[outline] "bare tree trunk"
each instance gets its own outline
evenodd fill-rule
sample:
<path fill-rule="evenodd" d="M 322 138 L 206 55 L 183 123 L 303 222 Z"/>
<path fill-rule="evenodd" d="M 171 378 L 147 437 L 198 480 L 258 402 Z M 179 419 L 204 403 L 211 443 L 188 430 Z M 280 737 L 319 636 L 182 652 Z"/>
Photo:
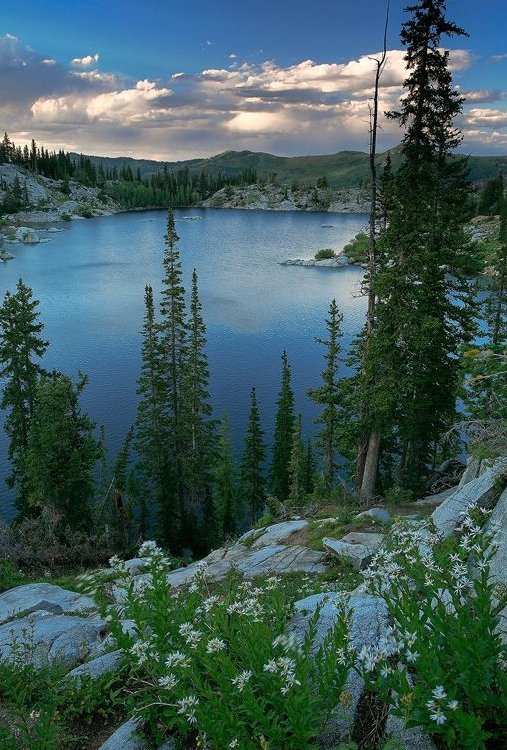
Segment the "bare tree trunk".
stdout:
<path fill-rule="evenodd" d="M 372 431 L 369 437 L 367 453 L 365 459 L 361 488 L 361 493 L 366 499 L 370 499 L 374 496 L 376 483 L 380 450 L 381 438 L 380 434 L 376 431 Z"/>
<path fill-rule="evenodd" d="M 387 56 L 387 35 L 390 6 L 390 0 L 387 3 L 382 55 L 379 59 L 375 58 L 376 68 L 373 104 L 370 108 L 370 132 L 369 161 L 371 180 L 371 205 L 369 221 L 368 276 L 367 280 L 368 288 L 368 300 L 366 322 L 366 333 L 365 350 L 367 350 L 374 325 L 376 297 L 374 286 L 374 277 L 376 272 L 377 200 L 377 183 L 376 154 L 378 123 L 378 104 L 380 80 Z M 355 475 L 356 488 L 360 490 L 368 499 L 373 496 L 375 487 L 380 447 L 380 435 L 373 429 L 359 445 Z"/>

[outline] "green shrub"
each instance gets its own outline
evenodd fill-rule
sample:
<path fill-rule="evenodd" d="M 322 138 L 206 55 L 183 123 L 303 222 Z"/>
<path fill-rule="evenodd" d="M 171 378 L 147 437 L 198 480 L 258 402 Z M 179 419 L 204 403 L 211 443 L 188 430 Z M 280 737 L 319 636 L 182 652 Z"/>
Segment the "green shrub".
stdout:
<path fill-rule="evenodd" d="M 491 535 L 485 534 L 471 515 L 463 519 L 460 544 L 442 543 L 429 526 L 423 529 L 401 524 L 394 527 L 391 540 L 392 549 L 380 552 L 364 575 L 371 591 L 384 597 L 394 626 L 379 646 L 363 650 L 359 656 L 360 668 L 370 687 L 378 692 L 383 700 L 391 703 L 391 710 L 403 719 L 408 727 L 420 725 L 427 733 L 438 735 L 441 741 L 439 747 L 485 750 L 487 740 L 491 741 L 491 747 L 507 747 L 507 676 L 506 667 L 507 649 L 497 631 L 501 612 L 507 603 L 490 579 Z"/>
<path fill-rule="evenodd" d="M 62 213 L 60 216 L 60 220 L 62 221 L 69 222 L 71 221 L 71 217 L 70 214 L 66 213 Z"/>
<path fill-rule="evenodd" d="M 336 257 L 336 255 L 335 251 L 330 248 L 326 248 L 319 250 L 314 256 L 316 260 L 321 260 L 332 259 Z"/>
<path fill-rule="evenodd" d="M 348 257 L 355 262 L 365 262 L 368 258 L 369 237 L 363 232 L 359 232 L 350 243 L 346 244 L 342 252 Z"/>
<path fill-rule="evenodd" d="M 262 582 L 243 582 L 238 574 L 232 573 L 226 583 L 212 594 L 204 567 L 189 591 L 174 595 L 167 587 L 168 562 L 154 543 L 145 543 L 140 551 L 149 561 L 149 576 L 140 584 L 125 576 L 122 584 L 125 596 L 121 607 L 111 607 L 108 612 L 113 633 L 138 681 L 135 702 L 140 714 L 148 723 L 157 741 L 162 739 L 162 728 L 177 733 L 181 738 L 207 742 L 210 747 L 249 750 L 305 750 L 317 738 L 333 708 L 339 703 L 349 666 L 339 662 L 338 652 L 347 643 L 348 617 L 345 609 L 339 611 L 336 624 L 317 651 L 311 654 L 320 610 L 312 616 L 307 634 L 302 642 L 286 635 L 286 624 L 298 591 L 289 592 L 274 576 Z M 135 636 L 127 635 L 121 630 L 120 617 L 134 621 Z"/>
<path fill-rule="evenodd" d="M 83 205 L 79 206 L 78 211 L 77 210 L 78 215 L 84 218 L 92 218 L 93 216 L 92 208 L 87 204 L 81 204 Z"/>

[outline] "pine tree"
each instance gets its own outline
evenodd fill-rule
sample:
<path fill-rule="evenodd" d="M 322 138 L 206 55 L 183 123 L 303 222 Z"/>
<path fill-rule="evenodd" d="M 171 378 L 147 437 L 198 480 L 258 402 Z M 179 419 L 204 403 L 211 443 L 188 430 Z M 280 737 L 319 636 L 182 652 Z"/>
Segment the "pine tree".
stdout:
<path fill-rule="evenodd" d="M 157 509 L 157 514 L 164 529 L 165 539 L 175 543 L 179 535 L 180 508 L 173 500 L 173 489 L 167 455 L 168 431 L 165 398 L 165 383 L 163 379 L 164 372 L 160 339 L 155 316 L 153 293 L 151 286 L 145 286 L 145 315 L 143 327 L 142 363 L 137 392 L 139 399 L 136 419 L 134 445 L 139 458 L 138 466 L 144 486 L 144 491 L 148 493 Z"/>
<path fill-rule="evenodd" d="M 292 440 L 291 454 L 289 462 L 289 502 L 292 507 L 298 507 L 301 503 L 302 498 L 305 491 L 303 478 L 304 472 L 304 448 L 302 442 L 302 417 L 300 413 L 294 421 Z"/>
<path fill-rule="evenodd" d="M 246 505 L 249 510 L 251 522 L 254 523 L 262 513 L 266 496 L 265 489 L 265 479 L 263 469 L 265 457 L 264 432 L 261 426 L 256 391 L 253 387 L 251 393 L 250 405 L 244 450 L 240 473 L 242 494 Z"/>
<path fill-rule="evenodd" d="M 497 250 L 494 264 L 496 273 L 492 276 L 486 303 L 486 319 L 491 346 L 498 346 L 507 341 L 507 198 L 502 198 L 500 210 L 500 224 Z"/>
<path fill-rule="evenodd" d="M 11 463 L 12 472 L 8 480 L 10 486 L 18 485 L 17 507 L 22 516 L 29 512 L 27 497 L 24 490 L 24 476 L 23 457 L 27 447 L 31 423 L 35 407 L 37 384 L 42 368 L 38 360 L 42 358 L 49 344 L 40 337 L 44 327 L 37 310 L 39 302 L 33 299 L 32 289 L 24 284 L 20 278 L 14 294 L 7 292 L 0 310 L 0 375 L 4 380 L 1 408 L 9 410 L 4 427 L 9 439 L 8 457 Z"/>
<path fill-rule="evenodd" d="M 314 477 L 316 468 L 314 459 L 312 442 L 308 439 L 303 459 L 303 466 L 302 483 L 304 495 L 309 495 L 313 492 L 314 486 Z"/>
<path fill-rule="evenodd" d="M 42 375 L 37 386 L 35 404 L 26 450 L 23 457 L 26 486 L 30 507 L 39 509 L 50 505 L 61 513 L 63 522 L 73 528 L 88 528 L 92 515 L 92 503 L 95 492 L 93 472 L 100 455 L 100 443 L 94 436 L 95 425 L 81 409 L 79 401 L 88 379 L 82 373 L 76 386 L 67 375 L 54 371 Z"/>
<path fill-rule="evenodd" d="M 270 476 L 271 492 L 279 501 L 284 502 L 289 494 L 289 463 L 291 455 L 293 431 L 294 427 L 294 395 L 291 385 L 291 369 L 286 350 L 282 355 L 282 362 L 281 385 L 277 403 L 277 409 L 275 417 L 275 425 Z"/>
<path fill-rule="evenodd" d="M 328 491 L 333 487 L 336 471 L 336 456 L 338 448 L 339 431 L 342 406 L 338 375 L 341 331 L 341 324 L 344 316 L 339 312 L 336 301 L 334 298 L 330 305 L 326 322 L 328 334 L 328 339 L 316 338 L 317 343 L 321 344 L 327 349 L 324 357 L 327 363 L 325 368 L 321 374 L 322 385 L 309 391 L 309 395 L 315 402 L 323 407 L 317 423 L 322 425 L 318 438 L 318 444 L 324 463 L 324 475 Z"/>
<path fill-rule="evenodd" d="M 211 486 L 212 478 L 211 473 L 214 460 L 215 424 L 211 418 L 212 410 L 208 388 L 209 380 L 209 369 L 205 350 L 206 342 L 206 329 L 202 313 L 202 306 L 199 299 L 197 274 L 195 268 L 192 277 L 192 287 L 188 326 L 188 334 L 183 376 L 182 425 L 184 445 L 183 463 L 185 502 L 185 511 L 188 527 L 187 545 L 191 546 L 197 519 L 203 514 L 205 500 L 209 515 L 212 503 Z"/>
<path fill-rule="evenodd" d="M 176 232 L 173 212 L 169 210 L 165 240 L 165 250 L 163 263 L 165 271 L 162 288 L 161 313 L 161 321 L 157 327 L 161 348 L 161 374 L 163 382 L 163 398 L 166 435 L 163 450 L 165 461 L 164 471 L 167 478 L 161 500 L 159 518 L 161 539 L 174 550 L 181 548 L 181 530 L 185 520 L 184 456 L 185 444 L 183 405 L 184 378 L 187 337 L 187 326 L 185 316 L 185 304 L 180 257 L 177 245 L 179 238 Z"/>
<path fill-rule="evenodd" d="M 387 225 L 377 244 L 377 269 L 373 286 L 377 297 L 375 328 L 364 352 L 363 368 L 370 430 L 378 439 L 369 445 L 362 487 L 367 495 L 373 494 L 377 473 L 380 439 L 395 440 L 399 481 L 416 492 L 420 487 L 436 441 L 453 418 L 459 377 L 458 350 L 472 332 L 471 286 L 465 276 L 474 273 L 473 255 L 463 231 L 463 224 L 466 217 L 468 188 L 466 162 L 453 154 L 462 139 L 452 122 L 462 109 L 462 100 L 453 85 L 448 63 L 449 53 L 442 49 L 441 36 L 463 36 L 463 31 L 445 18 L 445 0 L 421 0 L 407 10 L 413 15 L 402 27 L 401 39 L 407 50 L 405 60 L 409 72 L 400 111 L 389 114 L 405 128 L 402 150 L 403 163 L 392 179 Z"/>
<path fill-rule="evenodd" d="M 230 439 L 229 423 L 227 415 L 223 415 L 221 422 L 214 473 L 214 493 L 222 531 L 222 537 L 226 538 L 232 535 L 237 531 L 239 514 L 234 461 Z"/>

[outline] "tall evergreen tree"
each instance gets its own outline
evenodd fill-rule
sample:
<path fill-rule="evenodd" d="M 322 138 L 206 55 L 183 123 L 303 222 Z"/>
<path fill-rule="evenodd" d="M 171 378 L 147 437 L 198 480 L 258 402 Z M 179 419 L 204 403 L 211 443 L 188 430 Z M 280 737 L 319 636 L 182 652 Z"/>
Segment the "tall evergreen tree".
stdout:
<path fill-rule="evenodd" d="M 188 335 L 184 365 L 182 392 L 182 425 L 184 445 L 183 463 L 185 500 L 185 512 L 188 524 L 189 537 L 195 536 L 194 528 L 206 505 L 209 515 L 213 501 L 211 490 L 215 445 L 215 423 L 211 418 L 212 410 L 208 388 L 209 382 L 209 372 L 206 351 L 206 328 L 202 314 L 202 306 L 199 298 L 197 273 L 194 268 L 193 274 L 188 326 Z M 191 545 L 192 539 L 188 538 L 187 545 Z"/>
<path fill-rule="evenodd" d="M 100 442 L 94 436 L 95 425 L 81 409 L 79 400 L 87 381 L 87 377 L 81 374 L 78 383 L 74 385 L 69 377 L 55 371 L 41 375 L 36 393 L 35 406 L 28 439 L 28 445 L 23 457 L 26 487 L 30 506 L 37 509 L 49 505 L 60 511 L 64 522 L 73 528 L 85 528 L 89 526 L 95 489 L 93 473 L 101 452 Z"/>
<path fill-rule="evenodd" d="M 291 369 L 286 350 L 282 355 L 282 362 L 281 385 L 277 403 L 277 409 L 275 417 L 275 425 L 270 476 L 271 492 L 279 501 L 284 502 L 289 496 L 289 463 L 291 455 L 294 421 L 294 395 L 291 385 Z"/>
<path fill-rule="evenodd" d="M 221 525 L 223 539 L 233 534 L 237 531 L 239 516 L 238 500 L 236 483 L 234 459 L 231 446 L 228 416 L 224 415 L 221 421 L 216 460 L 214 470 L 214 494 Z"/>
<path fill-rule="evenodd" d="M 145 315 L 143 327 L 142 362 L 137 391 L 139 398 L 136 420 L 134 445 L 139 458 L 138 466 L 144 486 L 144 491 L 148 493 L 156 507 L 158 516 L 164 529 L 165 539 L 175 544 L 179 536 L 180 507 L 173 499 L 173 490 L 167 453 L 168 431 L 165 398 L 165 383 L 163 378 L 164 372 L 160 339 L 156 321 L 152 287 L 145 286 Z"/>
<path fill-rule="evenodd" d="M 401 39 L 407 49 L 405 60 L 409 72 L 400 111 L 389 114 L 405 129 L 402 150 L 402 165 L 392 180 L 388 223 L 377 243 L 378 266 L 373 284 L 377 298 L 375 327 L 364 353 L 364 398 L 368 398 L 370 427 L 377 440 L 369 444 L 362 487 L 368 496 L 374 492 L 381 437 L 396 439 L 399 465 L 398 477 L 408 488 L 419 489 L 436 441 L 453 418 L 459 372 L 457 352 L 471 332 L 471 287 L 465 276 L 475 270 L 463 228 L 466 216 L 468 187 L 466 163 L 452 153 L 462 138 L 452 123 L 462 109 L 462 100 L 453 85 L 448 63 L 449 53 L 442 49 L 441 36 L 463 36 L 464 31 L 445 18 L 445 0 L 420 0 L 408 9 L 412 17 L 402 26 Z"/>
<path fill-rule="evenodd" d="M 497 251 L 495 255 L 495 273 L 492 278 L 486 303 L 486 319 L 491 346 L 498 346 L 507 341 L 507 198 L 502 198 L 500 212 L 500 224 Z"/>
<path fill-rule="evenodd" d="M 336 472 L 339 431 L 342 408 L 342 402 L 338 374 L 341 348 L 340 341 L 343 316 L 339 311 L 336 301 L 334 298 L 330 305 L 326 322 L 328 334 L 328 339 L 316 338 L 317 343 L 322 344 L 326 349 L 324 356 L 327 364 L 321 374 L 322 385 L 309 391 L 309 395 L 315 402 L 323 407 L 319 417 L 316 421 L 322 426 L 317 439 L 320 452 L 324 462 L 324 476 L 328 490 L 333 486 Z"/>
<path fill-rule="evenodd" d="M 185 315 L 185 304 L 180 257 L 177 245 L 179 238 L 176 232 L 173 212 L 169 210 L 165 240 L 165 250 L 163 263 L 165 272 L 162 287 L 161 320 L 157 328 L 160 338 L 162 358 L 161 365 L 163 384 L 163 399 L 167 432 L 163 449 L 166 460 L 165 470 L 170 487 L 164 490 L 159 521 L 162 540 L 178 549 L 181 543 L 180 534 L 177 524 L 179 519 L 180 524 L 184 523 L 185 513 L 184 461 L 185 437 L 183 409 L 184 395 L 184 376 L 187 351 L 187 327 Z"/>
<path fill-rule="evenodd" d="M 1 408 L 9 410 L 5 422 L 5 430 L 9 439 L 8 455 L 12 469 L 8 482 L 11 487 L 18 483 L 17 508 L 23 516 L 29 512 L 28 501 L 24 488 L 24 454 L 27 448 L 31 424 L 35 406 L 37 385 L 42 369 L 39 361 L 46 351 L 48 344 L 41 336 L 44 326 L 39 317 L 38 309 L 39 302 L 33 298 L 33 291 L 20 278 L 14 294 L 7 292 L 0 310 L 0 375 L 4 380 Z"/>
<path fill-rule="evenodd" d="M 302 417 L 299 413 L 294 422 L 292 437 L 292 445 L 289 463 L 289 494 L 288 499 L 290 504 L 295 508 L 300 505 L 304 492 L 303 473 L 304 475 L 304 448 L 302 442 Z"/>
<path fill-rule="evenodd" d="M 316 469 L 313 451 L 312 441 L 309 439 L 307 442 L 303 459 L 303 476 L 302 481 L 304 494 L 308 495 L 312 493 L 314 488 L 314 478 Z"/>
<path fill-rule="evenodd" d="M 261 426 L 259 410 L 255 387 L 251 391 L 250 407 L 246 433 L 245 444 L 240 473 L 242 494 L 246 505 L 249 510 L 251 522 L 254 523 L 262 513 L 266 496 L 265 487 L 265 480 L 263 468 L 265 457 L 264 432 Z"/>

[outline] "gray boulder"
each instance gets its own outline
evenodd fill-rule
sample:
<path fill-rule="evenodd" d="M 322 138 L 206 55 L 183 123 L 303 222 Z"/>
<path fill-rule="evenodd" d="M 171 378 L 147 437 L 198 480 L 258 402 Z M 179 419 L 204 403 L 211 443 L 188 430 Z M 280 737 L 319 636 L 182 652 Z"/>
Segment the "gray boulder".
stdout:
<path fill-rule="evenodd" d="M 374 646 L 386 636 L 388 625 L 388 613 L 386 604 L 381 597 L 366 595 L 352 595 L 347 603 L 351 613 L 351 644 L 358 653 L 364 647 Z M 337 620 L 337 609 L 343 601 L 343 596 L 336 594 L 316 594 L 295 603 L 295 614 L 289 626 L 289 630 L 302 640 L 306 634 L 311 616 L 315 613 L 318 606 L 322 606 L 318 623 L 314 647 L 318 648 Z M 364 686 L 364 680 L 352 669 L 348 675 L 344 690 L 350 698 L 347 708 L 338 708 L 321 737 L 321 744 L 327 748 L 334 748 L 339 742 L 348 740 L 354 724 L 355 715 Z"/>
<path fill-rule="evenodd" d="M 373 555 L 381 544 L 384 538 L 382 534 L 354 532 L 351 532 L 339 540 L 327 537 L 322 539 L 323 545 L 327 551 L 351 564 L 355 570 L 361 570 L 367 567 Z"/>
<path fill-rule="evenodd" d="M 140 720 L 136 719 L 130 719 L 119 727 L 100 747 L 99 750 L 148 750 L 148 744 L 139 733 L 142 724 Z M 175 750 L 176 745 L 173 738 L 168 738 L 157 750 Z"/>
<path fill-rule="evenodd" d="M 82 664 L 76 667 L 69 672 L 66 677 L 72 679 L 79 681 L 83 676 L 95 679 L 112 672 L 116 671 L 121 661 L 122 653 L 121 649 L 113 652 L 106 653 Z"/>
<path fill-rule="evenodd" d="M 458 487 L 460 488 L 479 476 L 482 462 L 481 459 L 474 456 L 468 456 L 467 463 L 465 469 L 461 477 Z"/>
<path fill-rule="evenodd" d="M 437 529 L 445 538 L 457 531 L 463 517 L 469 509 L 478 507 L 489 508 L 494 506 L 498 498 L 498 489 L 497 482 L 507 469 L 507 459 L 503 458 L 497 460 L 493 466 L 489 468 L 480 476 L 458 489 L 443 502 L 432 514 L 432 519 Z"/>
<path fill-rule="evenodd" d="M 437 750 L 433 740 L 418 727 L 406 729 L 401 718 L 394 716 L 390 714 L 387 719 L 385 731 L 387 737 L 397 740 L 400 743 L 403 750 Z"/>
<path fill-rule="evenodd" d="M 66 590 L 57 586 L 45 583 L 38 583 L 20 586 L 0 594 L 0 624 L 4 623 L 13 618 L 41 610 L 55 614 L 76 614 L 96 610 L 96 604 L 92 599 L 75 592 Z"/>
<path fill-rule="evenodd" d="M 253 529 L 247 532 L 238 540 L 237 544 L 248 546 L 245 544 L 253 539 L 253 541 L 249 546 L 253 549 L 257 549 L 275 544 L 282 544 L 288 542 L 292 535 L 307 528 L 309 524 L 307 520 L 300 519 L 278 523 L 271 525 L 262 529 Z"/>
<path fill-rule="evenodd" d="M 97 654 L 97 647 L 106 639 L 107 631 L 105 622 L 99 619 L 85 618 L 67 615 L 58 615 L 36 613 L 8 622 L 0 626 L 0 658 L 11 662 L 20 659 L 25 663 L 41 666 L 51 663 L 56 663 L 72 668 L 88 657 L 90 653 Z"/>
<path fill-rule="evenodd" d="M 383 524 L 388 525 L 392 523 L 392 519 L 391 515 L 387 509 L 383 508 L 371 508 L 356 515 L 356 519 L 366 519 L 371 518 Z"/>

